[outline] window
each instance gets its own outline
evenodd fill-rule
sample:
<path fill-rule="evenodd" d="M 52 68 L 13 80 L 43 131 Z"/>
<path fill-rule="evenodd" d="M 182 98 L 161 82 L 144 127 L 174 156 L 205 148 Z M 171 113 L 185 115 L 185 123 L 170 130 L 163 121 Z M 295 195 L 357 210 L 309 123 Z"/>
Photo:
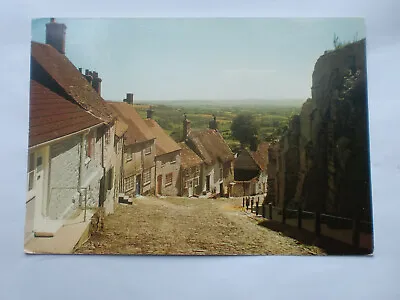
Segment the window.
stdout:
<path fill-rule="evenodd" d="M 135 185 L 134 176 L 133 174 L 132 176 L 130 176 L 126 178 L 125 179 L 125 191 L 128 191 L 134 188 Z"/>
<path fill-rule="evenodd" d="M 128 161 L 132 160 L 132 150 L 129 148 L 127 148 L 126 151 L 126 161 Z"/>
<path fill-rule="evenodd" d="M 104 134 L 105 138 L 105 142 L 107 146 L 110 142 L 110 129 L 108 128 L 107 127 Z"/>
<path fill-rule="evenodd" d="M 145 155 L 147 155 L 151 154 L 151 149 L 152 151 L 151 146 L 150 146 L 146 148 L 145 149 Z"/>
<path fill-rule="evenodd" d="M 200 168 L 201 167 L 197 166 L 195 172 L 195 176 L 200 176 Z"/>
<path fill-rule="evenodd" d="M 34 182 L 35 164 L 35 157 L 34 153 L 30 153 L 28 159 L 28 191 L 32 190 L 34 186 Z"/>
<path fill-rule="evenodd" d="M 195 184 L 194 182 L 195 186 L 195 187 L 199 186 L 199 177 L 196 177 L 194 180 Z"/>
<path fill-rule="evenodd" d="M 175 164 L 176 162 L 176 157 L 173 158 L 175 159 L 171 161 L 170 164 Z"/>
<path fill-rule="evenodd" d="M 144 185 L 146 185 L 150 183 L 151 181 L 151 170 L 149 169 L 147 170 L 145 170 L 143 174 Z"/>
<path fill-rule="evenodd" d="M 168 186 L 172 184 L 173 174 L 171 173 L 167 173 L 169 174 L 166 174 L 165 186 Z"/>
<path fill-rule="evenodd" d="M 110 168 L 107 173 L 106 175 L 107 185 L 107 190 L 111 190 L 113 188 L 114 176 L 113 168 Z"/>

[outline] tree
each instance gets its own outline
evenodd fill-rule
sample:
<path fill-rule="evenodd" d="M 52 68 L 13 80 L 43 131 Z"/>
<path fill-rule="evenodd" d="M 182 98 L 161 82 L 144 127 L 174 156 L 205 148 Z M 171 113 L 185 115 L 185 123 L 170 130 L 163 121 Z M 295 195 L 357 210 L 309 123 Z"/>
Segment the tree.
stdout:
<path fill-rule="evenodd" d="M 232 136 L 241 143 L 242 146 L 250 145 L 254 147 L 257 140 L 258 133 L 258 129 L 254 121 L 253 117 L 249 114 L 238 114 L 232 121 L 231 128 Z"/>

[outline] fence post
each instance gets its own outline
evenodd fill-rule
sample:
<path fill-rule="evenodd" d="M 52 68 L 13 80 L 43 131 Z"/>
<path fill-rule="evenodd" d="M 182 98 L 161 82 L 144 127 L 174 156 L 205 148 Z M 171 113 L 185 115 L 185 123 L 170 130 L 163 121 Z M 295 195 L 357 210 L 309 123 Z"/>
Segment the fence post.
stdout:
<path fill-rule="evenodd" d="M 244 209 L 245 205 L 245 197 L 243 197 L 242 202 L 242 206 Z"/>
<path fill-rule="evenodd" d="M 269 206 L 269 219 L 272 220 L 272 204 L 270 201 Z"/>
<path fill-rule="evenodd" d="M 257 201 L 256 204 L 256 213 L 255 211 L 256 216 L 258 216 L 259 210 L 259 201 Z"/>
<path fill-rule="evenodd" d="M 251 200 L 251 212 L 253 212 L 254 199 L 252 197 Z"/>
<path fill-rule="evenodd" d="M 353 225 L 352 242 L 354 247 L 359 248 L 360 246 L 360 221 L 359 214 L 357 214 L 355 219 L 353 221 Z"/>
<path fill-rule="evenodd" d="M 301 229 L 302 229 L 302 207 L 301 203 L 299 203 L 298 210 L 298 228 Z"/>
<path fill-rule="evenodd" d="M 262 217 L 265 218 L 266 216 L 266 206 L 264 202 L 262 205 Z"/>
<path fill-rule="evenodd" d="M 315 214 L 315 233 L 317 237 L 319 237 L 321 233 L 321 214 L 319 210 L 317 210 Z"/>

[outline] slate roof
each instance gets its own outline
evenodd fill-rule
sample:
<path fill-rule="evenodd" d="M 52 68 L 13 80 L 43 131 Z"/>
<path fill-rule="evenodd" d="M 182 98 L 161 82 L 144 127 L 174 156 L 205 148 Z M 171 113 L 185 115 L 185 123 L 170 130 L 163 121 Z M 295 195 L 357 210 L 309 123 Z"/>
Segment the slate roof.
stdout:
<path fill-rule="evenodd" d="M 257 151 L 251 151 L 244 149 L 235 160 L 235 168 L 245 170 L 260 170 L 264 171 L 266 169 L 268 161 L 268 150 L 269 144 L 265 142 L 259 144 Z"/>
<path fill-rule="evenodd" d="M 66 135 L 71 134 L 98 124 L 103 124 L 102 120 L 85 111 L 78 105 L 69 101 L 35 81 L 31 79 L 30 84 L 30 102 L 29 125 L 29 147 L 37 145 Z"/>
<path fill-rule="evenodd" d="M 127 131 L 125 135 L 126 136 L 125 145 L 132 145 L 137 143 L 144 142 L 150 140 L 155 139 L 155 135 L 151 131 L 146 123 L 138 113 L 132 105 L 124 102 L 116 102 L 108 101 L 107 104 L 111 107 L 113 111 L 117 116 L 118 120 L 124 122 L 128 127 Z"/>
<path fill-rule="evenodd" d="M 192 150 L 183 142 L 182 142 L 178 144 L 181 148 L 181 154 L 180 152 L 181 158 L 181 167 L 184 169 L 192 167 L 198 165 L 202 164 L 202 159 Z"/>
<path fill-rule="evenodd" d="M 156 148 L 156 156 L 160 156 L 164 154 L 171 153 L 177 151 L 178 151 L 182 148 L 160 127 L 160 126 L 155 120 L 151 119 L 146 119 L 145 121 L 149 129 L 156 138 L 155 144 Z"/>
<path fill-rule="evenodd" d="M 203 160 L 207 165 L 211 165 L 219 161 L 223 163 L 230 161 L 234 159 L 234 155 L 222 136 L 218 131 L 211 129 L 199 131 L 191 131 L 188 137 L 188 142 L 192 144 L 195 149 L 193 149 Z"/>
<path fill-rule="evenodd" d="M 109 123 L 113 121 L 115 117 L 110 110 L 101 96 L 94 90 L 92 86 L 81 73 L 66 56 L 58 52 L 56 49 L 49 45 L 35 42 L 31 42 L 31 56 L 70 97 L 83 108 L 104 122 Z"/>

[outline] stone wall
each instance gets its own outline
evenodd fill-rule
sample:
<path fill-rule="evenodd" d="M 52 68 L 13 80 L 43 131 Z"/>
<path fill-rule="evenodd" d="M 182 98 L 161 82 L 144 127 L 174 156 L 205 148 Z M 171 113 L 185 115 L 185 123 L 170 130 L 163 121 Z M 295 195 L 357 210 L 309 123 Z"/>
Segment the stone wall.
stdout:
<path fill-rule="evenodd" d="M 312 98 L 307 100 L 303 105 L 300 114 L 292 118 L 288 129 L 278 142 L 269 148 L 268 192 L 267 201 L 280 205 L 297 206 L 300 202 L 305 210 L 318 211 L 341 216 L 353 217 L 357 214 L 362 214 L 362 219 L 371 220 L 370 183 L 367 95 L 366 78 L 366 68 L 365 39 L 333 51 L 327 51 L 317 60 L 312 77 Z"/>

